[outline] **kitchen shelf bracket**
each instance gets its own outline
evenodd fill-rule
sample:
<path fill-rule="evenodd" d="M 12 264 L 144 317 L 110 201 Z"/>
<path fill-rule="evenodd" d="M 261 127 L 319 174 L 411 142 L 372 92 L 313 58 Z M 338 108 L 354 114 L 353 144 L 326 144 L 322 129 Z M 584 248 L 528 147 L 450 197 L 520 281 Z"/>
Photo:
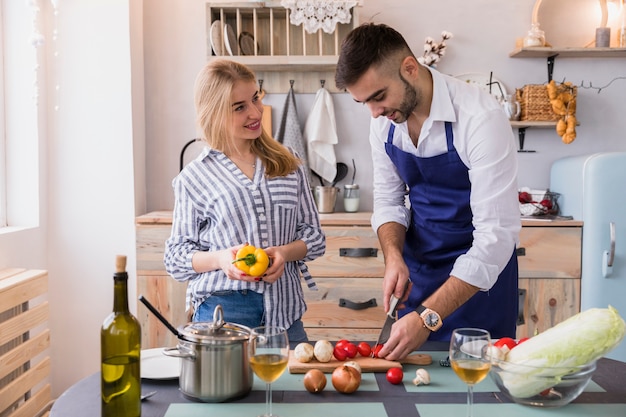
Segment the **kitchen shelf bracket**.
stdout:
<path fill-rule="evenodd" d="M 533 150 L 525 150 L 524 147 L 525 135 L 526 131 L 526 127 L 520 127 L 519 126 L 518 131 L 519 148 L 518 152 L 523 153 L 528 153 L 537 152 Z"/>
<path fill-rule="evenodd" d="M 548 56 L 547 59 L 548 83 L 549 82 L 553 79 L 553 73 L 555 61 L 555 59 L 558 55 L 559 54 L 555 54 L 550 56 Z"/>

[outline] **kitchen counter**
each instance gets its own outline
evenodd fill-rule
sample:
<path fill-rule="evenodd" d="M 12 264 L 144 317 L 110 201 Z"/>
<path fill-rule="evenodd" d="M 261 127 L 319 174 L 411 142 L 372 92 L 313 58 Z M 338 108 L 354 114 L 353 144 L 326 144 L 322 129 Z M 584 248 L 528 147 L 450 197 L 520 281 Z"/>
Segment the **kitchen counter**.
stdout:
<path fill-rule="evenodd" d="M 366 226 L 370 225 L 371 212 L 358 212 L 354 213 L 340 212 L 320 214 L 320 219 L 323 226 L 345 225 Z M 522 218 L 522 227 L 557 227 L 561 226 L 570 227 L 582 227 L 582 221 L 561 219 L 553 220 L 548 220 L 539 216 L 535 219 Z M 164 210 L 151 212 L 140 216 L 136 218 L 137 224 L 151 225 L 171 225 L 172 221 L 172 211 L 166 211 Z"/>
<path fill-rule="evenodd" d="M 364 373 L 360 388 L 353 394 L 347 395 L 336 393 L 329 379 L 325 390 L 318 394 L 308 393 L 303 387 L 302 374 L 290 374 L 286 371 L 273 385 L 273 411 L 283 417 L 295 416 L 302 417 L 339 417 L 359 415 L 371 417 L 438 417 L 465 415 L 466 387 L 454 374 L 452 369 L 439 366 L 438 359 L 446 355 L 447 344 L 428 341 L 423 350 L 433 355 L 433 364 L 424 367 L 431 375 L 431 384 L 427 386 L 414 386 L 411 381 L 418 366 L 405 364 L 403 384 L 393 385 L 387 382 L 384 373 Z M 484 416 L 531 417 L 551 416 L 586 417 L 590 416 L 619 417 L 626 415 L 626 363 L 603 358 L 598 361 L 593 380 L 586 389 L 573 403 L 558 409 L 548 410 L 518 405 L 505 400 L 498 391 L 490 377 L 475 386 L 475 414 Z M 155 395 L 142 403 L 142 417 L 189 417 L 213 415 L 223 417 L 245 416 L 254 417 L 264 410 L 264 383 L 255 377 L 252 392 L 244 398 L 226 403 L 200 403 L 188 399 L 179 392 L 177 379 L 163 380 L 142 380 L 142 392 L 158 391 Z M 50 417 L 79 417 L 100 415 L 100 374 L 96 373 L 78 382 L 59 397 L 52 408 Z"/>

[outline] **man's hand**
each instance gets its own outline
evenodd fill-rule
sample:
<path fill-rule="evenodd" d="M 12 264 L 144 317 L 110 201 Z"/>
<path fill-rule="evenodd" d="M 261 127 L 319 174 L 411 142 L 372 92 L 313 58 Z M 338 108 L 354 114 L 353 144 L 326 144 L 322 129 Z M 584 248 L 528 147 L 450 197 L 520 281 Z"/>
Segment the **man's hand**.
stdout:
<path fill-rule="evenodd" d="M 404 358 L 419 348 L 428 338 L 430 334 L 430 330 L 426 329 L 423 325 L 421 317 L 416 312 L 412 312 L 399 319 L 392 327 L 390 337 L 378 354 L 379 357 L 389 360 L 399 360 Z"/>

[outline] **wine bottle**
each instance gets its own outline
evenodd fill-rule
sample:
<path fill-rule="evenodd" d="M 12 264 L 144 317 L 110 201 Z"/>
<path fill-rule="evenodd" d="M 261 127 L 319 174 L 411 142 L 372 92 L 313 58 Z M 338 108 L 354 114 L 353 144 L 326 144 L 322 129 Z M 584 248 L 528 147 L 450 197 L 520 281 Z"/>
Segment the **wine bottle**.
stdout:
<path fill-rule="evenodd" d="M 118 255 L 116 259 L 116 267 L 114 275 L 114 295 L 113 312 L 105 319 L 101 329 L 101 417 L 141 417 L 141 390 L 140 367 L 141 329 L 138 320 L 130 313 L 128 305 L 128 290 L 127 286 L 128 276 L 126 269 L 126 256 Z"/>

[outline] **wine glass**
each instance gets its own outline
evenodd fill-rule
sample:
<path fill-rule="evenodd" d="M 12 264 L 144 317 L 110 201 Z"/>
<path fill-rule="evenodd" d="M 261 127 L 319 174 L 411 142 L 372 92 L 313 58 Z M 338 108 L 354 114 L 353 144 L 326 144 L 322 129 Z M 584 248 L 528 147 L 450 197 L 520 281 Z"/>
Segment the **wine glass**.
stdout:
<path fill-rule="evenodd" d="M 266 412 L 258 417 L 278 417 L 272 411 L 272 398 L 271 383 L 278 379 L 283 373 L 287 367 L 289 352 L 289 345 L 286 328 L 273 326 L 262 326 L 252 329 L 248 345 L 250 365 L 254 373 L 261 379 L 266 382 Z"/>
<path fill-rule="evenodd" d="M 489 372 L 491 365 L 484 352 L 491 343 L 490 333 L 486 330 L 475 328 L 459 328 L 452 332 L 450 343 L 449 356 L 451 366 L 459 378 L 468 385 L 467 404 L 467 417 L 472 417 L 473 401 L 473 386 L 483 380 Z"/>

